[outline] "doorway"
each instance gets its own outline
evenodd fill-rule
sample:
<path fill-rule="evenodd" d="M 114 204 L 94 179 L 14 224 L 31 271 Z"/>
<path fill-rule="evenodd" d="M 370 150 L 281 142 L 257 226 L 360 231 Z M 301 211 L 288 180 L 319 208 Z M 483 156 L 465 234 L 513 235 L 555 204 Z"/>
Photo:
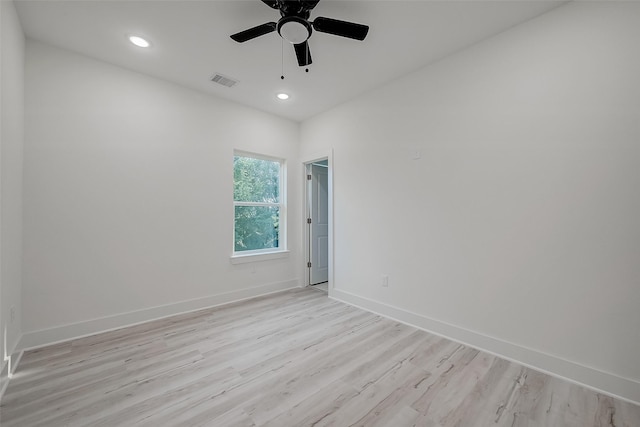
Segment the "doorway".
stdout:
<path fill-rule="evenodd" d="M 330 273 L 330 180 L 329 162 L 327 158 L 322 158 L 305 164 L 306 192 L 306 225 L 305 239 L 306 253 L 307 285 L 312 286 L 316 289 L 328 292 Z"/>

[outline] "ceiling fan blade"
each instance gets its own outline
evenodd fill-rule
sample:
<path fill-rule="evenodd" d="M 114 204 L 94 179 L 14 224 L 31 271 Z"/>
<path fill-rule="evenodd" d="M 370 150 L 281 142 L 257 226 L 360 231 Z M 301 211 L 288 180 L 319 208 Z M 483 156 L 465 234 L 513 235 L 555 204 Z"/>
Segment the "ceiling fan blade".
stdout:
<path fill-rule="evenodd" d="M 237 42 L 242 43 L 247 41 L 272 32 L 276 30 L 276 22 L 269 22 L 237 33 L 230 36 L 233 40 Z"/>
<path fill-rule="evenodd" d="M 305 10 L 311 10 L 318 4 L 320 0 L 302 0 L 301 2 Z M 262 0 L 264 1 L 266 0 Z"/>
<path fill-rule="evenodd" d="M 316 31 L 335 35 L 355 39 L 360 41 L 364 40 L 368 32 L 369 28 L 367 25 L 360 24 L 323 17 L 317 17 L 313 23 L 313 27 Z"/>
<path fill-rule="evenodd" d="M 278 9 L 279 7 L 278 1 L 276 0 L 262 0 L 262 2 L 266 4 L 268 6 L 274 9 Z"/>
<path fill-rule="evenodd" d="M 311 64 L 312 62 L 309 46 L 307 41 L 299 44 L 295 44 L 294 47 L 299 66 L 306 66 Z"/>

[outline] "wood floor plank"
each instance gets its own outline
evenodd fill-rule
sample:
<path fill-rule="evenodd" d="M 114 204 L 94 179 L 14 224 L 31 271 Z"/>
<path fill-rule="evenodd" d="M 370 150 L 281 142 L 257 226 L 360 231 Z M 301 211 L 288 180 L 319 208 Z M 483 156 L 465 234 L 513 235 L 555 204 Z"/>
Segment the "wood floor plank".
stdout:
<path fill-rule="evenodd" d="M 0 403 L 0 423 L 3 427 L 114 426 L 233 426 L 237 427 L 338 426 L 439 426 L 446 427 L 487 426 L 640 427 L 640 407 L 587 389 L 448 340 L 329 299 L 325 293 L 310 289 L 297 289 L 145 323 L 26 352 Z"/>
<path fill-rule="evenodd" d="M 317 426 L 319 422 L 333 414 L 345 404 L 355 398 L 359 393 L 356 389 L 341 380 L 337 380 L 324 387 L 300 402 L 285 410 L 275 417 L 262 425 L 265 427 L 275 427 L 299 425 L 308 426 L 312 425 Z"/>

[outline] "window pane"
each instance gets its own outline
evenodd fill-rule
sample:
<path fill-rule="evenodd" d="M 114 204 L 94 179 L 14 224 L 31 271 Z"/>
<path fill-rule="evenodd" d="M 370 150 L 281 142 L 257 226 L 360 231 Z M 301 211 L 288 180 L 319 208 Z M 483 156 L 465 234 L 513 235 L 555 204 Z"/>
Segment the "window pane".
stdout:
<path fill-rule="evenodd" d="M 250 250 L 255 250 L 279 247 L 279 223 L 280 211 L 279 207 L 251 206 L 235 206 L 235 223 L 234 250 L 238 252 Z"/>
<path fill-rule="evenodd" d="M 272 161 L 248 157 L 238 156 L 234 156 L 234 201 L 251 202 L 279 203 L 279 193 L 280 163 L 276 161 Z"/>

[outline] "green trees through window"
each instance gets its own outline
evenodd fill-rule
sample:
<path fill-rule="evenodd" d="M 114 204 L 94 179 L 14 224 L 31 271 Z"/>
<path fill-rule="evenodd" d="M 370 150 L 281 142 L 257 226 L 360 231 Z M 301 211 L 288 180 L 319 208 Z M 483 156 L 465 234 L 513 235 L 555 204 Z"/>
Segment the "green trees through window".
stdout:
<path fill-rule="evenodd" d="M 234 155 L 234 207 L 235 211 L 234 228 L 234 251 L 239 252 L 280 248 L 280 223 L 283 206 L 281 198 L 281 186 L 282 162 L 243 155 Z"/>

